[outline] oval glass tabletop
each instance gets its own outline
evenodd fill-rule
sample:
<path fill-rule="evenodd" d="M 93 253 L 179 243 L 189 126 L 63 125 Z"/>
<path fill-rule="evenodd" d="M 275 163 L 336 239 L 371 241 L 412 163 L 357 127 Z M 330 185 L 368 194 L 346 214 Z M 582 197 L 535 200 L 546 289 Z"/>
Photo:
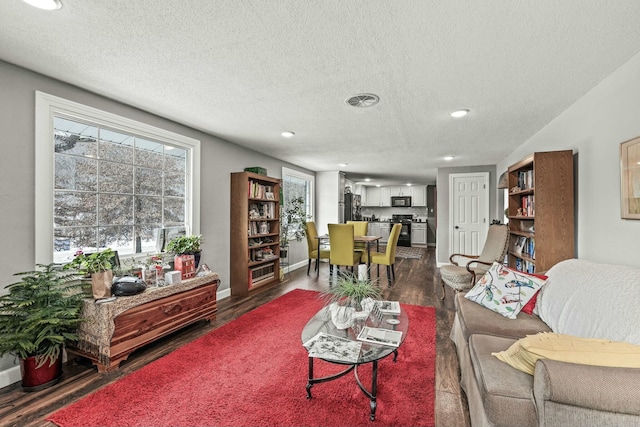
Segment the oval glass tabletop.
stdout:
<path fill-rule="evenodd" d="M 383 358 L 397 350 L 404 340 L 408 331 L 409 321 L 406 312 L 401 309 L 399 314 L 384 314 L 373 310 L 366 319 L 356 319 L 351 327 L 344 329 L 338 329 L 332 320 L 328 305 L 314 315 L 303 328 L 301 336 L 302 344 L 307 344 L 315 337 L 322 333 L 354 342 L 362 342 L 357 358 L 357 362 L 342 360 L 338 357 L 334 357 L 331 352 L 318 357 L 329 362 L 349 365 L 366 363 Z M 380 344 L 374 343 L 375 340 L 384 339 L 385 331 L 393 331 L 402 333 L 394 345 Z M 371 331 L 370 340 L 359 340 L 358 337 L 365 328 L 370 328 L 366 332 Z M 373 332 L 377 333 L 374 338 Z M 389 335 L 398 335 L 390 333 Z"/>

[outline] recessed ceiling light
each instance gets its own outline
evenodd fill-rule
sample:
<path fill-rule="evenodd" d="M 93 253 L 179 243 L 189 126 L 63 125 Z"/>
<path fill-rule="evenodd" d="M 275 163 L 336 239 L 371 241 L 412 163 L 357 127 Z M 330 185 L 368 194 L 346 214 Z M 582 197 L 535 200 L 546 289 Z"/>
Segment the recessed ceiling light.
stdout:
<path fill-rule="evenodd" d="M 381 187 L 381 185 L 379 184 L 377 184 L 376 187 Z"/>
<path fill-rule="evenodd" d="M 369 182 L 372 180 L 369 178 L 365 178 L 364 180 L 365 182 Z"/>
<path fill-rule="evenodd" d="M 348 163 L 340 163 L 339 165 L 340 167 L 344 167 L 348 166 Z"/>
<path fill-rule="evenodd" d="M 445 155 L 444 160 L 449 161 L 453 160 L 454 158 L 454 156 L 446 156 Z"/>
<path fill-rule="evenodd" d="M 465 116 L 471 111 L 468 109 L 459 109 L 461 110 L 452 111 L 454 112 L 450 113 L 451 117 L 458 118 L 460 118 Z"/>
<path fill-rule="evenodd" d="M 291 131 L 285 131 L 280 134 L 284 137 L 289 138 L 294 137 L 295 133 Z"/>
<path fill-rule="evenodd" d="M 62 4 L 60 0 L 22 0 L 26 3 L 37 8 L 45 10 L 56 10 L 61 8 Z"/>
<path fill-rule="evenodd" d="M 410 187 L 412 184 L 411 183 L 407 183 L 406 186 Z"/>

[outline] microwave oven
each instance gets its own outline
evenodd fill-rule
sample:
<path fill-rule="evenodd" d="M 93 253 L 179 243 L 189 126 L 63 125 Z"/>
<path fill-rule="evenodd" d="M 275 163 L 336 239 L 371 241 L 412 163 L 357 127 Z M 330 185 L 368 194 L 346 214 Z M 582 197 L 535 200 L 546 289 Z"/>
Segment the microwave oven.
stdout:
<path fill-rule="evenodd" d="M 395 197 L 391 197 L 391 206 L 394 207 L 411 207 L 411 197 L 409 196 L 393 196 Z"/>

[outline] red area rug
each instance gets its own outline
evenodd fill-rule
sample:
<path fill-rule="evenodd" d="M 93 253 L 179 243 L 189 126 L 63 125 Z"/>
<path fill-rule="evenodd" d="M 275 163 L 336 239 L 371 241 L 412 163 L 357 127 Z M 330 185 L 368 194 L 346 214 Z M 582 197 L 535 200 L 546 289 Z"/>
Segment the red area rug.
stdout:
<path fill-rule="evenodd" d="M 316 291 L 295 290 L 252 311 L 110 385 L 50 415 L 47 419 L 61 426 L 369 426 L 434 426 L 436 318 L 435 308 L 402 304 L 409 317 L 409 331 L 395 364 L 390 357 L 379 361 L 376 421 L 369 421 L 369 400 L 358 387 L 352 373 L 332 382 L 313 385 L 313 399 L 306 400 L 308 358 L 301 342 L 301 330 L 307 322 L 322 306 Z M 315 365 L 316 375 L 339 371 L 341 367 L 318 360 Z M 366 370 L 361 368 L 359 373 L 365 384 L 370 384 L 370 379 L 364 380 Z"/>

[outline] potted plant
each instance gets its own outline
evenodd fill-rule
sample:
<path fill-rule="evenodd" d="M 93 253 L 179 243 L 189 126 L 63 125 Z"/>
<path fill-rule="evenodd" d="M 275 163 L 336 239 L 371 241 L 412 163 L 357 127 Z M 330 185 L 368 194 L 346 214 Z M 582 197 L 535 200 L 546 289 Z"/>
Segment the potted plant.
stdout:
<path fill-rule="evenodd" d="M 355 313 L 364 311 L 368 313 L 372 307 L 373 301 L 380 299 L 382 295 L 381 290 L 377 283 L 365 277 L 361 277 L 356 273 L 343 273 L 338 275 L 336 283 L 330 286 L 329 290 L 320 295 L 325 300 L 325 304 L 328 305 L 334 324 L 340 329 L 348 328 L 352 324 L 353 318 L 359 316 Z"/>
<path fill-rule="evenodd" d="M 175 253 L 174 264 L 176 270 L 181 270 L 183 279 L 190 278 L 195 276 L 195 271 L 199 265 L 201 257 L 201 244 L 204 238 L 200 235 L 191 235 L 189 236 L 179 236 L 175 237 L 168 242 L 166 248 L 167 252 Z M 193 256 L 193 263 L 189 260 L 191 255 Z"/>
<path fill-rule="evenodd" d="M 286 257 L 290 240 L 293 239 L 300 242 L 306 235 L 306 230 L 304 226 L 306 222 L 311 216 L 306 213 L 305 206 L 305 202 L 303 197 L 299 197 L 290 199 L 282 209 L 281 214 L 280 239 L 280 257 Z"/>
<path fill-rule="evenodd" d="M 75 269 L 83 274 L 91 276 L 92 293 L 94 298 L 98 299 L 103 298 L 111 297 L 111 288 L 113 280 L 112 263 L 116 255 L 112 249 L 108 248 L 104 250 L 89 254 L 85 254 L 81 252 L 77 253 L 73 260 L 65 266 L 65 269 Z"/>
<path fill-rule="evenodd" d="M 84 295 L 79 288 L 84 285 L 76 280 L 77 276 L 72 273 L 64 273 L 61 265 L 52 264 L 46 265 L 37 264 L 37 271 L 21 272 L 14 275 L 23 277 L 20 281 L 7 286 L 9 293 L 0 297 L 0 356 L 9 353 L 16 355 L 20 360 L 22 379 L 22 386 L 25 391 L 36 391 L 53 385 L 59 381 L 62 371 L 62 351 L 66 343 L 77 340 L 77 326 L 81 321 L 80 312 Z"/>

